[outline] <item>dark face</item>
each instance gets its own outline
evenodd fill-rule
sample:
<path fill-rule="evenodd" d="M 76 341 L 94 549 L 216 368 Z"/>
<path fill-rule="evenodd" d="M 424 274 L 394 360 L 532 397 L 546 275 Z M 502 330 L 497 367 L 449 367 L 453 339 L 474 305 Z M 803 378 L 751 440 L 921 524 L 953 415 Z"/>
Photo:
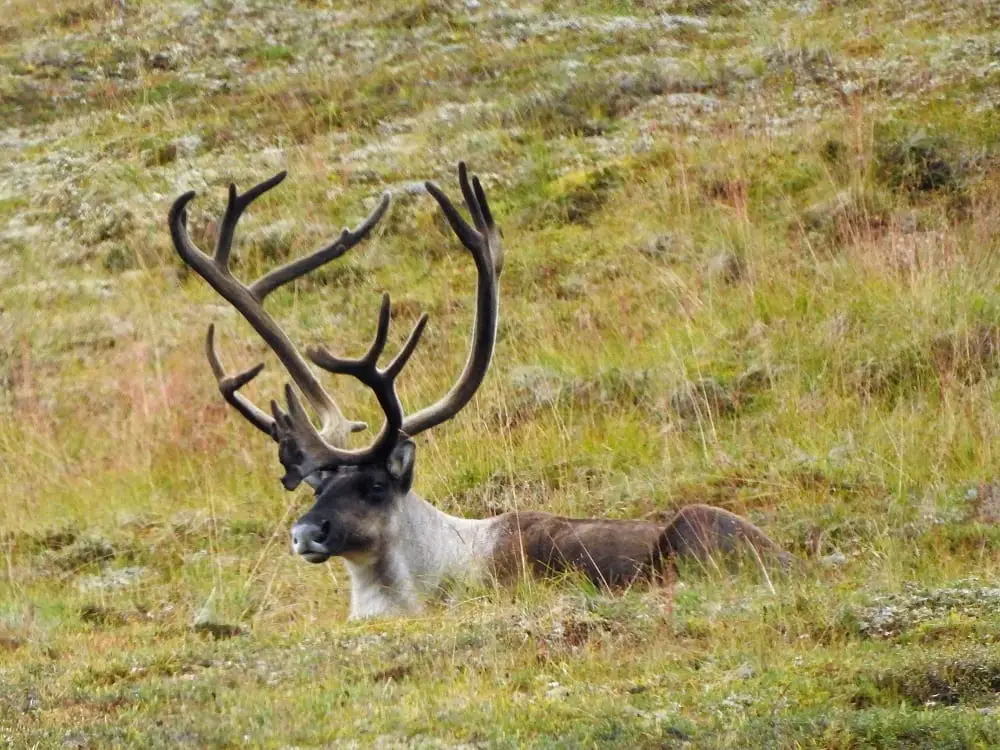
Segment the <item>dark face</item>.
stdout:
<path fill-rule="evenodd" d="M 398 501 L 409 492 L 413 477 L 414 445 L 410 440 L 398 444 L 384 462 L 356 467 L 345 467 L 329 473 L 316 490 L 316 501 L 312 508 L 296 522 L 291 531 L 293 550 L 311 563 L 321 563 L 333 556 L 356 556 L 378 552 L 387 540 Z"/>

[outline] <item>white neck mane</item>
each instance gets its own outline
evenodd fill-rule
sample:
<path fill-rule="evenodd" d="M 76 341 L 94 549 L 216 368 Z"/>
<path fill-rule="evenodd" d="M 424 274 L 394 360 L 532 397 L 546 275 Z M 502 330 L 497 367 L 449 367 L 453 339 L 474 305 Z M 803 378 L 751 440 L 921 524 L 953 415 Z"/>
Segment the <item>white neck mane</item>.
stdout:
<path fill-rule="evenodd" d="M 351 618 L 420 612 L 422 598 L 439 587 L 448 578 L 475 578 L 482 575 L 493 555 L 497 538 L 497 518 L 481 519 L 467 519 L 449 516 L 411 492 L 401 501 L 393 519 L 388 542 L 380 553 L 344 559 L 352 583 Z"/>

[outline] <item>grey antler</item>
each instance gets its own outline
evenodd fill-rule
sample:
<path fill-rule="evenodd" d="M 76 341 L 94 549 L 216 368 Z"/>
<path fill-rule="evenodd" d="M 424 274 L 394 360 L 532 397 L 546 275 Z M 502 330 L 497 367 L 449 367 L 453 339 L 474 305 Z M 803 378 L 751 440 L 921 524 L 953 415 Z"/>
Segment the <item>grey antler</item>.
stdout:
<path fill-rule="evenodd" d="M 201 276 L 244 317 L 273 351 L 321 418 L 320 433 L 325 443 L 337 446 L 346 445 L 348 433 L 366 428 L 363 423 L 350 421 L 342 413 L 333 399 L 323 388 L 306 362 L 285 333 L 263 308 L 263 300 L 274 290 L 341 256 L 366 237 L 388 209 L 390 198 L 388 193 L 362 224 L 354 230 L 345 229 L 335 241 L 311 254 L 273 270 L 248 286 L 233 277 L 229 267 L 229 259 L 236 225 L 247 207 L 256 199 L 282 182 L 287 174 L 282 172 L 241 194 L 230 184 L 228 202 L 219 231 L 214 254 L 210 257 L 194 245 L 188 234 L 186 224 L 186 206 L 196 196 L 193 191 L 180 196 L 171 207 L 168 220 L 175 248 L 183 261 Z M 258 365 L 234 376 L 228 375 L 222 366 L 214 342 L 214 326 L 210 326 L 206 340 L 206 353 L 222 394 L 226 401 L 258 429 L 278 440 L 278 423 L 240 394 L 238 390 L 259 374 L 264 365 Z"/>

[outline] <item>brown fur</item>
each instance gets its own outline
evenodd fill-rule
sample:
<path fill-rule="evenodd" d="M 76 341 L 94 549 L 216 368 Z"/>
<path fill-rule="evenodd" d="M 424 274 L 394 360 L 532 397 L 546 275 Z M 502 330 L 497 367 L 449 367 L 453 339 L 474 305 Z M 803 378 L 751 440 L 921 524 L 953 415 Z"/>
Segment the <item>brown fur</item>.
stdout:
<path fill-rule="evenodd" d="M 496 561 L 499 573 L 506 575 L 519 573 L 525 569 L 540 576 L 555 575 L 571 570 L 580 571 L 596 584 L 603 586 L 625 586 L 638 578 L 648 578 L 652 570 L 656 542 L 663 530 L 663 526 L 641 521 L 567 518 L 536 511 L 507 514 Z"/>
<path fill-rule="evenodd" d="M 704 561 L 717 554 L 730 555 L 751 551 L 763 561 L 777 561 L 785 567 L 791 562 L 792 556 L 783 550 L 755 525 L 740 516 L 720 508 L 698 504 L 683 507 L 673 518 L 657 541 L 657 554 L 660 559 L 675 559 L 688 557 Z"/>
<path fill-rule="evenodd" d="M 567 518 L 537 511 L 506 513 L 495 564 L 498 574 L 506 578 L 526 570 L 541 576 L 557 575 L 571 570 L 580 572 L 597 585 L 603 587 L 622 587 L 637 581 L 658 578 L 679 559 L 690 558 L 705 560 L 715 554 L 731 555 L 749 547 L 762 559 L 773 560 L 786 564 L 791 558 L 757 527 L 741 517 L 722 509 L 704 505 L 690 505 L 679 511 L 666 526 L 645 521 Z"/>

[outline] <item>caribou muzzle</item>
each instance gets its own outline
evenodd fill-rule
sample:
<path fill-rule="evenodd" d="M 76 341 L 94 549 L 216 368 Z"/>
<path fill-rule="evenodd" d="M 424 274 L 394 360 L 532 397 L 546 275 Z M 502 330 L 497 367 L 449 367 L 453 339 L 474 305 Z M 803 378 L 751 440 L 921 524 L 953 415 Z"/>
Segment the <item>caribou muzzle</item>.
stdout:
<path fill-rule="evenodd" d="M 331 525 L 329 521 L 324 521 L 320 524 L 308 522 L 296 524 L 291 530 L 292 544 L 295 553 L 301 556 L 310 563 L 323 563 L 335 554 L 328 546 L 331 535 Z"/>

